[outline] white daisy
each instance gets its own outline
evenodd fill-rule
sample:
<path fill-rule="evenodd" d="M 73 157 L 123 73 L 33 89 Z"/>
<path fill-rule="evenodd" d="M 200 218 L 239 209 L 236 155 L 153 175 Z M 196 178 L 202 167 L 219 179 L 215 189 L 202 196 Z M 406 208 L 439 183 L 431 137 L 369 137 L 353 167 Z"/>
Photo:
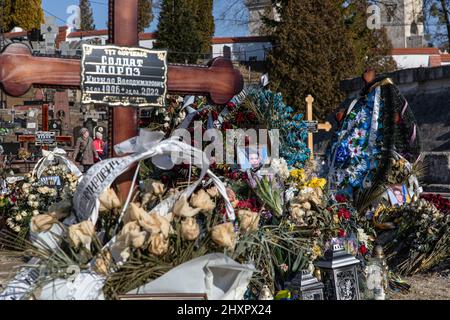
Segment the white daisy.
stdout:
<path fill-rule="evenodd" d="M 362 151 L 362 150 L 361 146 L 353 146 L 349 145 L 349 150 L 351 158 L 353 158 L 361 155 Z"/>
<path fill-rule="evenodd" d="M 358 122 L 362 122 L 366 121 L 367 117 L 366 112 L 363 110 L 361 110 L 356 116 L 355 121 Z"/>
<path fill-rule="evenodd" d="M 355 138 L 356 139 L 364 137 L 366 135 L 367 131 L 363 129 L 359 128 L 357 128 L 356 130 L 355 128 L 354 134 L 353 132 L 352 138 Z"/>

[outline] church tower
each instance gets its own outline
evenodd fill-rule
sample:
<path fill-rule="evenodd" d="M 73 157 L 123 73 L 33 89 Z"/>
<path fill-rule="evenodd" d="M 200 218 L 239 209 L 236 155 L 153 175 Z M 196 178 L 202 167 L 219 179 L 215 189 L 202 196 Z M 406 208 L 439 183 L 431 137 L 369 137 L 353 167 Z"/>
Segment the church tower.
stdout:
<path fill-rule="evenodd" d="M 245 4 L 249 11 L 249 24 L 248 22 L 249 33 L 251 36 L 255 36 L 260 35 L 260 29 L 262 25 L 262 21 L 261 17 L 266 13 L 266 10 L 272 6 L 271 0 L 245 0 Z M 273 10 L 275 14 L 275 9 L 273 9 Z"/>
<path fill-rule="evenodd" d="M 423 0 L 385 0 L 379 3 L 381 10 L 381 25 L 386 28 L 387 34 L 394 48 L 413 48 L 424 47 L 426 43 L 424 36 L 423 11 Z"/>

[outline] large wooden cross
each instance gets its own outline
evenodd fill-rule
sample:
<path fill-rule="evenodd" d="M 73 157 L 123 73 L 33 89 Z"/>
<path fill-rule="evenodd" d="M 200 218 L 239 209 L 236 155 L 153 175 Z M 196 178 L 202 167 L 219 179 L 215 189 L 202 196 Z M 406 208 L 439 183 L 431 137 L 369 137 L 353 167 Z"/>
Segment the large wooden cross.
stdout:
<path fill-rule="evenodd" d="M 306 111 L 307 119 L 307 123 L 313 123 L 313 106 L 314 98 L 310 95 L 308 95 L 306 99 L 305 99 L 307 103 L 307 113 Z M 308 134 L 308 148 L 310 149 L 311 153 L 310 159 L 314 159 L 314 150 L 313 133 L 318 132 L 315 130 L 311 130 Z M 329 122 L 324 122 L 326 123 L 318 123 L 317 126 L 317 130 L 322 130 L 327 131 L 327 132 L 331 130 L 332 126 Z"/>
<path fill-rule="evenodd" d="M 32 56 L 31 52 L 25 45 L 17 44 L 10 44 L 0 56 L 0 82 L 7 93 L 14 96 L 20 96 L 27 92 L 32 86 L 80 89 L 81 73 L 80 61 L 76 59 L 64 59 Z M 224 104 L 243 89 L 243 78 L 239 71 L 233 68 L 231 61 L 221 58 L 216 58 L 207 67 L 197 66 L 169 65 L 168 73 L 168 89 L 169 93 L 204 95 L 208 95 L 214 104 Z M 109 42 L 121 46 L 139 46 L 138 29 L 138 0 L 109 0 Z M 112 109 L 112 144 L 115 145 L 137 135 L 137 112 L 135 108 L 119 106 Z M 130 170 L 116 180 L 121 198 L 125 199 L 130 188 L 133 172 Z"/>

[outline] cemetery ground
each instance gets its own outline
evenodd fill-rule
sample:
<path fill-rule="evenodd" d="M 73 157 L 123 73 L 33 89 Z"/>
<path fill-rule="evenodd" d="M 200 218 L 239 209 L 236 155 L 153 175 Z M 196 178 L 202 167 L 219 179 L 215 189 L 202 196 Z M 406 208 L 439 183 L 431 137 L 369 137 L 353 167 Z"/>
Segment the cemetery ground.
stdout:
<path fill-rule="evenodd" d="M 387 299 L 392 300 L 450 300 L 450 264 L 448 263 L 440 266 L 431 272 L 423 274 L 419 274 L 409 277 L 402 277 L 402 279 L 408 283 L 411 287 L 408 292 L 404 293 L 389 291 L 388 294 Z M 4 289 L 5 283 L 10 273 L 18 270 L 18 265 L 23 262 L 3 257 L 0 256 L 0 291 Z"/>

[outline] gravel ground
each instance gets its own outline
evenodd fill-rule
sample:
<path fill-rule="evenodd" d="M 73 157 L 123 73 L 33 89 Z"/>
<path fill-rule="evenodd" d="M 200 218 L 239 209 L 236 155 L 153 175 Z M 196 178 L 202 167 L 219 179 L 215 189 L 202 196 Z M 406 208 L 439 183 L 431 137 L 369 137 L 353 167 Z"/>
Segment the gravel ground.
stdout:
<path fill-rule="evenodd" d="M 450 278 L 448 274 L 438 273 L 433 273 L 431 274 L 421 274 L 415 275 L 411 277 L 403 277 L 402 279 L 406 281 L 411 287 L 408 293 L 404 294 L 400 293 L 391 293 L 390 291 L 389 298 L 392 300 L 450 300 Z"/>

